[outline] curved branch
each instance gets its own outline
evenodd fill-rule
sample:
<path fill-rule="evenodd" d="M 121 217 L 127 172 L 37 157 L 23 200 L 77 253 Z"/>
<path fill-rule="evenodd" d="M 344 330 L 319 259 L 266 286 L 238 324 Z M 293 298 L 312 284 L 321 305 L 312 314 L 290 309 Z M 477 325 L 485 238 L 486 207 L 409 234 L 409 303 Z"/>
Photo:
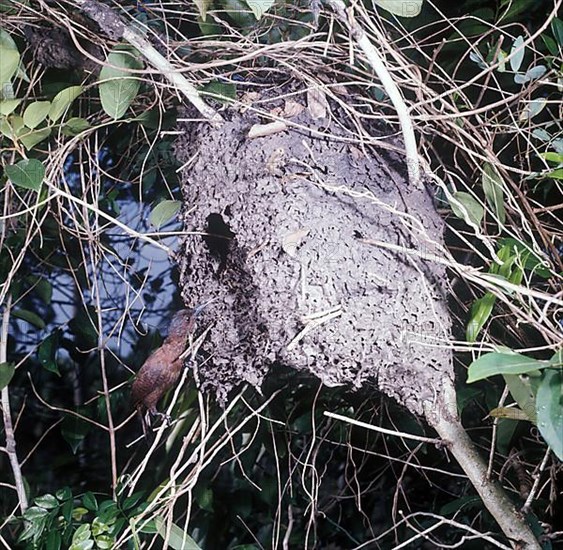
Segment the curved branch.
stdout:
<path fill-rule="evenodd" d="M 331 8 L 338 18 L 347 28 L 351 36 L 363 52 L 371 66 L 379 78 L 397 113 L 403 136 L 409 180 L 414 187 L 421 187 L 421 179 L 420 166 L 417 149 L 417 144 L 412 122 L 406 104 L 398 87 L 386 67 L 377 50 L 370 41 L 365 32 L 356 22 L 353 16 L 352 8 L 347 10 L 342 0 L 325 0 L 326 4 Z"/>

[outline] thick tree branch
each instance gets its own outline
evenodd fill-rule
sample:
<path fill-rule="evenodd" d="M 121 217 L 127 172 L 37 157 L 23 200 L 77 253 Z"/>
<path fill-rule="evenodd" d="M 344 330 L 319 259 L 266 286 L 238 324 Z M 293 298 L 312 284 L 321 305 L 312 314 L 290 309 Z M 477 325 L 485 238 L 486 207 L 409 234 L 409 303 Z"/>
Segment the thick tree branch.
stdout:
<path fill-rule="evenodd" d="M 501 487 L 487 479 L 487 466 L 461 424 L 457 412 L 455 389 L 450 379 L 445 379 L 437 403 L 425 402 L 425 415 L 427 420 L 443 439 L 482 499 L 483 503 L 495 519 L 497 523 L 514 548 L 530 550 L 541 550 L 541 546 L 527 524 L 524 517 L 520 515 Z"/>

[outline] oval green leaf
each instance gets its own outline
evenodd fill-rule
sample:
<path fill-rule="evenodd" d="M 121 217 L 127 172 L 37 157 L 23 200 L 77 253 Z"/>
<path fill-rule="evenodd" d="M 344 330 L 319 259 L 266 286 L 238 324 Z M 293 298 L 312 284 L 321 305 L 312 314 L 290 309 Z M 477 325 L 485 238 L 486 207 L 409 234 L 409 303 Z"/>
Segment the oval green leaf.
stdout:
<path fill-rule="evenodd" d="M 549 362 L 551 366 L 556 367 L 563 367 L 563 349 L 559 349 L 550 359 Z"/>
<path fill-rule="evenodd" d="M 45 339 L 39 346 L 38 351 L 38 359 L 40 363 L 46 370 L 54 373 L 60 377 L 60 373 L 56 359 L 57 351 L 59 348 L 60 334 L 59 330 L 55 330 L 52 334 Z"/>
<path fill-rule="evenodd" d="M 561 48 L 563 48 L 563 21 L 558 18 L 554 18 L 551 22 L 551 28 L 554 36 L 558 43 Z"/>
<path fill-rule="evenodd" d="M 167 223 L 175 217 L 181 206 L 181 201 L 165 200 L 157 205 L 152 211 L 149 217 L 150 223 L 156 227 L 159 228 Z"/>
<path fill-rule="evenodd" d="M 22 99 L 7 99 L 0 101 L 0 114 L 6 116 L 10 115 L 17 107 L 21 103 Z"/>
<path fill-rule="evenodd" d="M 201 550 L 198 544 L 182 529 L 173 522 L 170 527 L 168 541 L 169 547 L 175 550 Z M 155 522 L 158 532 L 163 539 L 167 540 L 168 528 L 168 523 L 161 517 L 157 515 Z"/>
<path fill-rule="evenodd" d="M 208 9 L 212 6 L 213 2 L 213 0 L 194 0 L 194 2 L 199 13 L 199 15 L 202 21 L 205 22 Z"/>
<path fill-rule="evenodd" d="M 60 505 L 54 495 L 49 494 L 45 494 L 34 499 L 35 504 L 45 509 L 51 509 L 56 508 Z"/>
<path fill-rule="evenodd" d="M 201 88 L 202 94 L 207 94 L 214 99 L 220 102 L 224 103 L 228 103 L 232 100 L 236 100 L 236 85 L 231 83 L 227 83 L 219 81 L 212 81 L 207 84 Z"/>
<path fill-rule="evenodd" d="M 24 123 L 27 127 L 31 129 L 35 129 L 47 116 L 51 107 L 51 102 L 47 101 L 37 101 L 28 105 L 25 110 L 23 116 Z"/>
<path fill-rule="evenodd" d="M 518 36 L 513 43 L 511 50 L 510 65 L 513 72 L 518 72 L 521 66 L 524 57 L 525 51 L 525 47 L 522 47 L 524 42 L 524 36 Z"/>
<path fill-rule="evenodd" d="M 15 372 L 15 368 L 14 364 L 10 363 L 0 363 L 0 390 L 4 389 L 10 382 Z"/>
<path fill-rule="evenodd" d="M 10 180 L 16 185 L 23 188 L 39 191 L 45 175 L 45 169 L 42 163 L 35 159 L 25 159 L 20 161 L 15 165 L 9 165 L 5 167 L 5 171 Z"/>
<path fill-rule="evenodd" d="M 56 122 L 60 119 L 70 106 L 75 99 L 83 92 L 83 86 L 71 86 L 60 91 L 54 98 L 51 103 L 51 107 L 48 114 L 51 121 Z"/>
<path fill-rule="evenodd" d="M 13 49 L 8 46 L 7 47 L 3 41 L 0 41 L 0 57 L 1 61 L 0 66 L 0 83 L 3 89 L 4 84 L 9 82 L 16 72 L 20 61 L 20 55 L 17 49 Z"/>
<path fill-rule="evenodd" d="M 563 369 L 559 368 L 550 368 L 544 370 L 542 379 L 538 388 L 536 402 L 537 424 L 540 432 L 559 460 L 563 460 Z"/>
<path fill-rule="evenodd" d="M 108 115 L 114 119 L 118 119 L 123 116 L 137 95 L 140 85 L 138 78 L 132 78 L 131 74 L 131 70 L 141 69 L 142 65 L 131 52 L 123 50 L 113 50 L 109 55 L 107 60 L 108 65 L 104 66 L 100 73 L 100 80 L 99 91 L 102 108 Z"/>
<path fill-rule="evenodd" d="M 26 149 L 28 151 L 32 149 L 39 143 L 49 137 L 51 133 L 51 127 L 45 127 L 37 130 L 29 131 L 22 133 L 22 131 L 18 132 L 18 139 L 22 142 Z"/>
<path fill-rule="evenodd" d="M 479 226 L 484 216 L 484 208 L 472 195 L 466 192 L 455 192 L 449 202 L 453 212 L 457 217 L 463 220 L 467 223 Z"/>
<path fill-rule="evenodd" d="M 24 127 L 24 123 L 22 117 L 18 115 L 12 115 L 8 117 L 0 119 L 0 132 L 6 137 L 13 140 Z"/>
<path fill-rule="evenodd" d="M 479 333 L 491 315 L 496 299 L 495 295 L 489 292 L 481 298 L 475 301 L 472 305 L 470 319 L 467 326 L 466 333 L 466 338 L 468 342 L 475 342 Z"/>
<path fill-rule="evenodd" d="M 505 374 L 503 377 L 512 397 L 516 402 L 522 412 L 526 415 L 526 419 L 536 424 L 536 394 L 539 377 L 514 375 Z"/>
<path fill-rule="evenodd" d="M 471 364 L 468 371 L 467 383 L 470 383 L 487 378 L 491 376 L 502 374 L 506 375 L 511 374 L 515 375 L 529 373 L 546 367 L 546 363 L 515 353 L 504 353 L 495 352 L 485 354 Z"/>
<path fill-rule="evenodd" d="M 416 17 L 420 12 L 422 8 L 423 0 L 410 0 L 407 2 L 399 2 L 396 0 L 374 0 L 374 4 L 397 16 L 404 17 Z"/>
<path fill-rule="evenodd" d="M 493 209 L 497 217 L 500 224 L 504 225 L 506 217 L 504 202 L 504 191 L 503 180 L 495 167 L 491 163 L 487 163 L 483 166 L 482 183 L 484 192 L 487 202 Z"/>
<path fill-rule="evenodd" d="M 275 0 L 245 0 L 248 6 L 254 15 L 257 21 L 259 20 L 265 12 L 275 4 Z"/>
<path fill-rule="evenodd" d="M 62 129 L 62 133 L 66 136 L 76 136 L 90 128 L 90 123 L 86 119 L 78 117 L 72 117 L 66 121 Z"/>
<path fill-rule="evenodd" d="M 33 312 L 28 310 L 21 309 L 13 310 L 13 316 L 17 318 L 21 319 L 35 326 L 36 328 L 41 329 L 45 328 L 45 322 L 40 316 Z"/>

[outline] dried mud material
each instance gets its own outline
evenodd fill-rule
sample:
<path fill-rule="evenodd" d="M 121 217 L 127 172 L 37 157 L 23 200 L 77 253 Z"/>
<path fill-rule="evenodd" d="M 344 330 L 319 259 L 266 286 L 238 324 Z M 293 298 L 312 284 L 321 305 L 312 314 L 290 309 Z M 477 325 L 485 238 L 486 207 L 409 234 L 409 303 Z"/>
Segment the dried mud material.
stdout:
<path fill-rule="evenodd" d="M 435 401 L 445 378 L 453 379 L 451 352 L 448 345 L 450 321 L 445 294 L 445 268 L 431 258 L 443 255 L 443 226 L 430 190 L 412 188 L 407 181 L 403 155 L 380 148 L 362 147 L 351 139 L 353 134 L 333 112 L 332 119 L 312 117 L 309 109 L 298 109 L 285 130 L 252 139 L 247 136 L 253 125 L 267 122 L 249 111 L 227 113 L 231 120 L 216 128 L 206 124 L 187 124 L 175 150 L 180 163 L 189 163 L 181 175 L 185 206 L 185 229 L 194 233 L 185 238 L 178 254 L 182 292 L 188 306 L 216 298 L 202 316 L 200 327 L 213 325 L 201 350 L 210 358 L 198 368 L 201 387 L 225 403 L 231 389 L 245 382 L 259 388 L 267 375 L 283 365 L 314 374 L 327 386 L 377 387 L 416 414 L 423 415 L 423 401 Z M 380 246 L 375 242 L 389 243 L 391 249 Z"/>

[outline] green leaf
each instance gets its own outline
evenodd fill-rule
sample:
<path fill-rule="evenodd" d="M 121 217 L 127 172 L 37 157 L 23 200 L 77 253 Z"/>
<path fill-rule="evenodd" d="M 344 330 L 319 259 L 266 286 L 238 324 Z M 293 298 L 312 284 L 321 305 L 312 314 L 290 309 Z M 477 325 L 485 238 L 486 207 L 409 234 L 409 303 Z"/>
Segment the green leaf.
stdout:
<path fill-rule="evenodd" d="M 235 99 L 236 99 L 236 88 L 235 84 L 215 80 L 202 87 L 200 90 L 203 95 L 208 95 L 214 99 L 223 103 L 229 103 Z"/>
<path fill-rule="evenodd" d="M 23 116 L 24 123 L 28 128 L 33 129 L 37 127 L 47 116 L 51 107 L 51 102 L 47 101 L 37 101 L 28 105 L 25 110 Z"/>
<path fill-rule="evenodd" d="M 45 328 L 45 322 L 40 316 L 35 313 L 28 310 L 21 309 L 13 310 L 13 316 L 17 318 L 21 319 L 35 326 L 36 328 L 41 329 Z"/>
<path fill-rule="evenodd" d="M 181 206 L 181 201 L 168 200 L 164 200 L 155 207 L 150 214 L 149 219 L 150 223 L 156 227 L 159 228 L 167 223 L 175 217 Z"/>
<path fill-rule="evenodd" d="M 85 507 L 86 508 L 91 511 L 97 511 L 98 509 L 98 504 L 95 495 L 91 492 L 86 492 L 82 498 L 82 502 Z"/>
<path fill-rule="evenodd" d="M 546 363 L 515 353 L 510 353 L 492 352 L 483 355 L 469 366 L 467 383 L 472 383 L 498 374 L 507 375 L 514 375 L 532 373 L 546 367 Z"/>
<path fill-rule="evenodd" d="M 199 13 L 199 17 L 200 17 L 202 21 L 206 22 L 206 18 L 207 12 L 210 6 L 212 6 L 213 0 L 194 0 L 194 2 Z"/>
<path fill-rule="evenodd" d="M 464 192 L 455 192 L 449 202 L 453 212 L 458 218 L 463 220 L 467 223 L 470 223 L 479 226 L 484 216 L 484 208 L 471 194 Z"/>
<path fill-rule="evenodd" d="M 563 369 L 548 368 L 543 371 L 543 376 L 538 388 L 536 402 L 537 423 L 540 433 L 551 448 L 559 460 L 563 460 Z"/>
<path fill-rule="evenodd" d="M 402 17 L 416 17 L 421 12 L 423 0 L 410 0 L 407 2 L 403 2 L 395 0 L 373 0 L 376 5 L 395 15 Z"/>
<path fill-rule="evenodd" d="M 91 537 L 91 530 L 89 524 L 84 524 L 79 526 L 73 535 L 72 540 L 73 543 L 80 543 L 87 540 Z"/>
<path fill-rule="evenodd" d="M 5 171 L 10 180 L 16 185 L 23 188 L 39 191 L 45 175 L 45 169 L 42 163 L 35 159 L 23 159 L 15 165 L 9 165 L 5 167 Z"/>
<path fill-rule="evenodd" d="M 255 18 L 250 14 L 246 3 L 242 0 L 224 0 L 222 3 L 222 7 L 227 15 L 230 17 L 239 28 L 245 28 L 252 27 L 255 23 Z"/>
<path fill-rule="evenodd" d="M 0 101 L 0 114 L 6 116 L 10 115 L 17 107 L 22 101 L 22 99 L 6 99 Z"/>
<path fill-rule="evenodd" d="M 56 498 L 61 501 L 65 501 L 71 499 L 72 497 L 72 492 L 70 488 L 68 487 L 62 487 L 64 488 L 60 489 L 56 492 Z"/>
<path fill-rule="evenodd" d="M 514 82 L 518 84 L 522 84 L 541 78 L 547 71 L 546 66 L 542 65 L 531 67 L 527 70 L 525 74 L 516 74 L 514 77 Z"/>
<path fill-rule="evenodd" d="M 547 98 L 538 98 L 529 102 L 526 106 L 522 111 L 520 115 L 520 120 L 529 120 L 533 118 L 539 114 L 546 107 L 547 103 Z"/>
<path fill-rule="evenodd" d="M 510 65 L 513 72 L 518 72 L 521 66 L 525 52 L 525 48 L 521 46 L 524 44 L 524 37 L 520 35 L 515 40 L 512 45 L 511 52 Z M 512 55 L 515 51 L 516 53 Z"/>
<path fill-rule="evenodd" d="M 89 129 L 91 126 L 89 122 L 86 119 L 78 117 L 73 117 L 67 120 L 62 129 L 63 135 L 72 137 L 78 135 L 83 132 Z"/>
<path fill-rule="evenodd" d="M 139 491 L 128 497 L 123 501 L 122 507 L 124 510 L 128 510 L 136 506 L 139 501 L 140 501 L 144 494 L 144 492 L 143 491 Z"/>
<path fill-rule="evenodd" d="M 60 550 L 62 543 L 61 534 L 57 531 L 51 531 L 47 537 L 46 542 L 46 547 L 50 550 Z"/>
<path fill-rule="evenodd" d="M 0 57 L 1 61 L 0 66 L 0 94 L 3 94 L 2 89 L 5 84 L 10 82 L 11 79 L 17 71 L 20 60 L 20 55 L 17 49 L 17 47 L 8 33 L 0 28 Z"/>
<path fill-rule="evenodd" d="M 101 550 L 114 548 L 115 539 L 112 537 L 108 535 L 101 535 L 96 537 L 96 544 L 97 548 L 101 549 Z"/>
<path fill-rule="evenodd" d="M 113 524 L 116 520 L 120 512 L 119 512 L 116 501 L 110 500 L 105 500 L 100 504 L 98 514 L 99 519 L 103 522 L 109 525 Z"/>
<path fill-rule="evenodd" d="M 17 8 L 11 0 L 0 0 L 0 13 L 13 14 L 17 13 Z"/>
<path fill-rule="evenodd" d="M 56 122 L 60 119 L 76 98 L 83 92 L 83 86 L 72 86 L 59 91 L 51 102 L 51 106 L 48 115 L 51 121 Z"/>
<path fill-rule="evenodd" d="M 275 4 L 275 0 L 245 0 L 246 3 L 251 10 L 257 20 L 259 20 L 265 12 Z"/>
<path fill-rule="evenodd" d="M 69 328 L 71 331 L 77 338 L 79 346 L 90 347 L 96 346 L 98 339 L 98 333 L 93 321 L 96 317 L 96 313 L 93 307 L 87 307 L 87 309 L 81 308 L 69 323 Z"/>
<path fill-rule="evenodd" d="M 99 91 L 102 107 L 107 114 L 114 119 L 118 119 L 123 116 L 137 95 L 140 86 L 140 82 L 138 78 L 132 78 L 131 70 L 141 69 L 142 65 L 132 53 L 128 51 L 114 49 L 109 55 L 107 61 L 108 64 L 103 67 L 100 73 L 100 80 Z"/>
<path fill-rule="evenodd" d="M 544 175 L 546 177 L 556 179 L 563 179 L 563 168 L 561 168 L 552 171 Z"/>
<path fill-rule="evenodd" d="M 563 48 L 563 21 L 558 18 L 553 18 L 551 24 L 551 28 L 554 36 L 556 40 L 559 45 L 559 47 Z"/>
<path fill-rule="evenodd" d="M 558 153 L 553 151 L 549 151 L 541 154 L 539 156 L 549 162 L 558 163 L 558 164 L 563 163 L 563 154 Z"/>
<path fill-rule="evenodd" d="M 518 423 L 507 419 L 499 419 L 497 423 L 497 428 L 496 447 L 498 451 L 508 456 L 510 450 L 512 447 L 512 441 L 516 432 L 518 427 Z"/>
<path fill-rule="evenodd" d="M 67 415 L 64 419 L 61 426 L 61 433 L 66 442 L 70 445 L 71 448 L 74 454 L 86 435 L 88 434 L 91 428 L 91 424 L 80 418 L 73 415 Z"/>
<path fill-rule="evenodd" d="M 197 496 L 197 503 L 200 508 L 204 510 L 209 512 L 213 512 L 213 491 L 207 487 Z"/>
<path fill-rule="evenodd" d="M 99 519 L 99 518 L 95 517 L 92 523 L 92 535 L 96 538 L 104 533 L 108 532 L 110 530 L 110 526 Z"/>
<path fill-rule="evenodd" d="M 53 291 L 51 283 L 46 279 L 41 277 L 31 276 L 28 279 L 33 287 L 33 290 L 42 301 L 47 305 L 51 304 L 52 295 Z"/>
<path fill-rule="evenodd" d="M 76 507 L 71 510 L 71 516 L 73 520 L 77 522 L 81 522 L 84 517 L 89 513 L 87 509 L 83 507 Z"/>
<path fill-rule="evenodd" d="M 0 390 L 4 389 L 10 382 L 14 375 L 15 371 L 15 365 L 12 363 L 8 363 L 0 363 Z"/>
<path fill-rule="evenodd" d="M 21 130 L 24 126 L 23 118 L 18 115 L 10 115 L 9 117 L 0 119 L 0 132 L 5 136 L 10 139 L 15 139 Z"/>
<path fill-rule="evenodd" d="M 51 127 L 46 127 L 23 134 L 20 132 L 18 133 L 18 137 L 28 151 L 32 149 L 39 143 L 48 137 L 51 133 Z"/>
<path fill-rule="evenodd" d="M 544 278 L 550 278 L 551 276 L 549 269 L 544 266 L 541 259 L 531 250 L 531 246 L 524 243 L 516 239 L 510 238 L 503 238 L 498 241 L 502 251 L 505 247 L 509 247 L 518 258 L 518 261 L 523 265 L 525 270 L 529 271 Z"/>
<path fill-rule="evenodd" d="M 533 376 L 504 374 L 505 382 L 513 398 L 516 402 L 529 421 L 536 423 L 536 397 L 538 378 Z"/>
<path fill-rule="evenodd" d="M 32 506 L 27 509 L 23 515 L 25 519 L 30 521 L 34 521 L 42 518 L 48 514 L 47 510 L 41 507 L 36 506 Z"/>
<path fill-rule="evenodd" d="M 175 524 L 172 523 L 170 531 L 170 535 L 168 541 L 169 547 L 175 550 L 202 550 L 199 546 L 185 531 Z M 158 532 L 163 539 L 166 539 L 168 528 L 167 522 L 161 517 L 156 516 L 155 521 Z"/>
<path fill-rule="evenodd" d="M 53 495 L 49 494 L 45 494 L 34 499 L 35 504 L 39 506 L 48 510 L 50 509 L 57 508 L 59 504 L 58 500 Z"/>
<path fill-rule="evenodd" d="M 559 350 L 550 358 L 549 363 L 552 367 L 562 367 L 563 365 L 563 348 Z"/>
<path fill-rule="evenodd" d="M 503 181 L 496 168 L 491 163 L 487 163 L 483 166 L 482 183 L 485 196 L 488 203 L 494 211 L 499 221 L 500 225 L 504 225 L 506 216 L 504 202 L 504 196 Z"/>
<path fill-rule="evenodd" d="M 56 329 L 38 346 L 38 359 L 41 364 L 46 370 L 54 373 L 60 376 L 60 373 L 56 359 L 56 354 L 59 347 L 60 330 Z"/>
<path fill-rule="evenodd" d="M 542 33 L 541 38 L 545 45 L 549 53 L 553 56 L 557 56 L 559 52 L 557 44 L 555 40 L 549 36 Z"/>
<path fill-rule="evenodd" d="M 484 296 L 473 303 L 471 310 L 470 318 L 466 330 L 466 338 L 468 342 L 475 342 L 479 333 L 491 315 L 496 299 L 495 295 L 489 292 L 487 292 Z"/>

